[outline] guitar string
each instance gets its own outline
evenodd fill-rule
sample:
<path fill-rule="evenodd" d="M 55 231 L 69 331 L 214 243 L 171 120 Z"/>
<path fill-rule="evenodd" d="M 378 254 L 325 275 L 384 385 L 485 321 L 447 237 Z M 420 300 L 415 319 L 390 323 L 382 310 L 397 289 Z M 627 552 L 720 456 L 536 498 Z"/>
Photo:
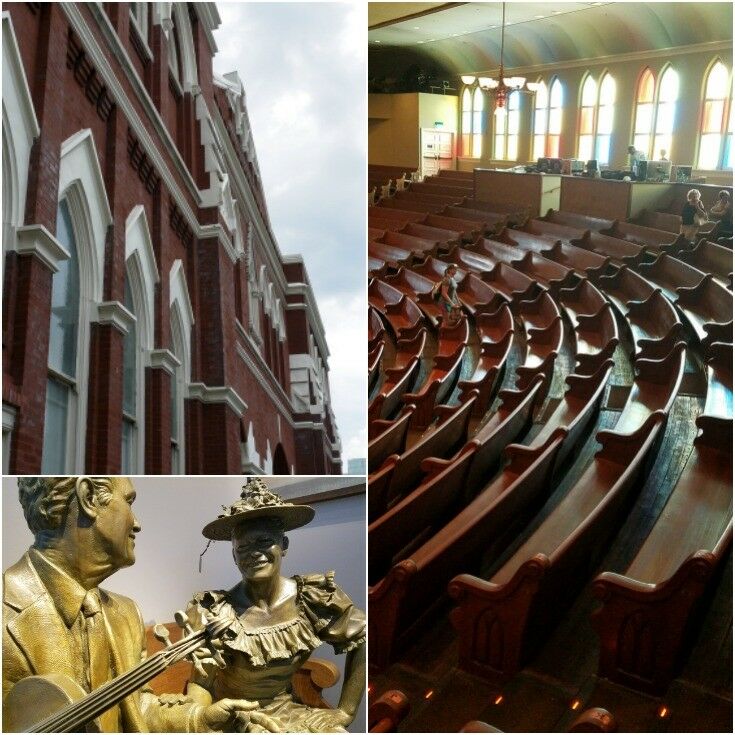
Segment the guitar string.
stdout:
<path fill-rule="evenodd" d="M 206 630 L 189 637 L 155 654 L 129 672 L 123 674 L 84 698 L 81 702 L 73 703 L 36 725 L 30 732 L 69 732 L 90 721 L 141 686 L 174 663 L 200 647 L 207 636 Z M 173 659 L 169 664 L 165 660 L 173 655 Z M 120 692 L 128 692 L 120 697 Z"/>

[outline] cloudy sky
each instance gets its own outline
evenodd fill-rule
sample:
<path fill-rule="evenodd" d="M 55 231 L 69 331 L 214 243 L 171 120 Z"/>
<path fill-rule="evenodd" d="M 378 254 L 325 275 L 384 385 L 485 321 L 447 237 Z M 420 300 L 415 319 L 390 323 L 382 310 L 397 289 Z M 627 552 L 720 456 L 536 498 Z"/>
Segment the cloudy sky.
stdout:
<path fill-rule="evenodd" d="M 217 2 L 222 24 L 214 34 L 219 50 L 214 60 L 215 73 L 222 74 L 237 70 L 243 82 L 270 219 L 282 254 L 302 253 L 319 306 L 330 351 L 330 383 L 333 405 L 342 442 L 345 471 L 348 459 L 366 456 L 366 350 L 365 243 L 366 78 L 365 53 L 366 3 L 233 3 Z"/>

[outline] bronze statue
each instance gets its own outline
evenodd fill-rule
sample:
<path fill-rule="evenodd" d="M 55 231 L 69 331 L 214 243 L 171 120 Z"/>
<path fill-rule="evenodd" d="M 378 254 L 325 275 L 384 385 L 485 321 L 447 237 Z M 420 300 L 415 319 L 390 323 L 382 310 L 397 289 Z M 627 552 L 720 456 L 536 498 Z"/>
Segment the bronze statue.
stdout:
<path fill-rule="evenodd" d="M 344 732 L 345 726 L 351 723 L 363 695 L 365 674 L 365 616 L 334 582 L 333 573 L 285 578 L 280 573 L 282 559 L 290 545 L 286 532 L 308 523 L 315 516 L 312 508 L 285 502 L 259 479 L 254 479 L 245 486 L 239 500 L 203 529 L 203 535 L 211 540 L 227 540 L 232 542 L 234 560 L 243 579 L 228 591 L 208 591 L 195 596 L 187 611 L 192 628 L 199 629 L 214 615 L 230 620 L 228 628 L 218 639 L 215 653 L 224 659 L 224 667 L 217 666 L 211 658 L 202 660 L 202 672 L 193 674 L 186 693 L 203 705 L 222 697 L 242 697 L 258 699 L 263 713 L 275 720 L 282 732 Z M 331 644 L 338 653 L 347 653 L 344 682 L 338 707 L 334 709 L 311 708 L 298 701 L 291 687 L 291 676 L 323 642 Z M 261 726 L 255 722 L 247 725 L 248 732 L 262 732 Z"/>
<path fill-rule="evenodd" d="M 136 490 L 127 478 L 79 477 L 20 477 L 19 496 L 28 525 L 36 539 L 21 559 L 3 574 L 3 730 L 78 731 L 87 725 L 105 732 L 137 732 L 156 731 L 183 732 L 228 730 L 245 722 L 266 730 L 277 731 L 276 724 L 257 710 L 258 703 L 235 698 L 201 704 L 181 695 L 156 696 L 140 687 L 157 673 L 153 664 L 168 666 L 167 653 L 147 659 L 143 623 L 139 609 L 133 600 L 98 587 L 112 573 L 135 562 L 135 535 L 141 530 L 132 508 Z M 66 705 L 59 715 L 51 715 L 58 702 Z M 196 647 L 204 636 L 178 647 Z"/>

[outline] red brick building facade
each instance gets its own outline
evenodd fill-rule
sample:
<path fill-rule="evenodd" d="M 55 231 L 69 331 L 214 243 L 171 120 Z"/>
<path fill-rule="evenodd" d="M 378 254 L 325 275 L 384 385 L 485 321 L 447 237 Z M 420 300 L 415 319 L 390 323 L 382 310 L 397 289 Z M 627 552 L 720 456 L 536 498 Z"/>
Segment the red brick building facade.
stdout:
<path fill-rule="evenodd" d="M 236 72 L 219 79 L 212 70 L 218 14 L 214 3 L 4 3 L 3 8 L 3 440 L 5 472 L 20 473 L 235 474 L 245 472 L 321 474 L 341 472 L 340 445 L 330 403 L 325 335 L 303 260 L 281 255 L 270 227 L 242 87 Z"/>

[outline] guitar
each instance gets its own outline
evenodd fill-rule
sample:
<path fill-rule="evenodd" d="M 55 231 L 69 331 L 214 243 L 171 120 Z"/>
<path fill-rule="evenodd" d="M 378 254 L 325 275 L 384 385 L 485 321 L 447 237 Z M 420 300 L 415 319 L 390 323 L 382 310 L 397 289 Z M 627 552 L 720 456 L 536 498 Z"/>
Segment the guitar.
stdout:
<path fill-rule="evenodd" d="M 158 625 L 154 630 L 157 637 L 169 646 L 154 654 L 130 670 L 118 676 L 89 694 L 76 682 L 66 675 L 56 674 L 26 677 L 15 684 L 3 702 L 3 732 L 99 732 L 95 719 L 165 670 L 206 644 L 209 639 L 219 637 L 229 625 L 225 618 L 214 618 L 206 628 L 194 634 L 182 611 L 175 614 L 176 623 L 189 634 L 175 644 L 171 644 L 166 627 Z M 225 665 L 220 655 L 215 652 L 214 659 L 218 665 Z M 195 667 L 201 666 L 198 660 L 192 656 Z"/>

